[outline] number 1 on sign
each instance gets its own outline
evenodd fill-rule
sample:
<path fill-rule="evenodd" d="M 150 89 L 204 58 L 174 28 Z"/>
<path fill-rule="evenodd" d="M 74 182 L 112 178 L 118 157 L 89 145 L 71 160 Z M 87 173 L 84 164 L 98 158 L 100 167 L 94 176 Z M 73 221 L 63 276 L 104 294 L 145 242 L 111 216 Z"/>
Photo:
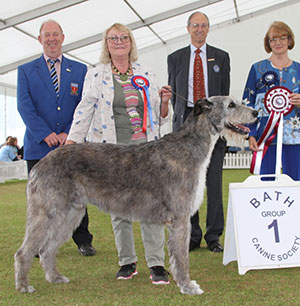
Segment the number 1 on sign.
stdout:
<path fill-rule="evenodd" d="M 274 228 L 275 242 L 278 243 L 280 242 L 279 235 L 278 227 L 278 223 L 276 219 L 274 219 L 272 223 L 268 226 L 268 229 L 271 229 L 272 227 Z"/>

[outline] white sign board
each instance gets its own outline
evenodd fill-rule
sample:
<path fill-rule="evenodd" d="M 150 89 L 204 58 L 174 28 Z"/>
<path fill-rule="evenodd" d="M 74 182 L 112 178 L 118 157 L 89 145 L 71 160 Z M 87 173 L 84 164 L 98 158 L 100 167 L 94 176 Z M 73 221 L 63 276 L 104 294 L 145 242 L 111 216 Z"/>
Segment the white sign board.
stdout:
<path fill-rule="evenodd" d="M 231 183 L 229 186 L 229 198 L 223 260 L 223 264 L 227 265 L 230 261 L 238 260 L 238 266 L 239 274 L 244 274 L 251 269 L 267 269 L 300 266 L 300 181 L 294 181 L 286 175 L 275 175 L 275 181 L 264 181 L 261 179 L 269 176 L 251 176 L 242 183 Z"/>

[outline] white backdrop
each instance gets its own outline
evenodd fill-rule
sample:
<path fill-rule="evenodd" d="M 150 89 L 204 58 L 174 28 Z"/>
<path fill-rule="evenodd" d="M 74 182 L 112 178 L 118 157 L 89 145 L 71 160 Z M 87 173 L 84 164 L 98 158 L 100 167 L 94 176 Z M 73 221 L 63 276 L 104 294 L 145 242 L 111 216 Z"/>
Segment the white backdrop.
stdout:
<path fill-rule="evenodd" d="M 248 73 L 252 64 L 269 56 L 264 50 L 263 41 L 264 36 L 270 24 L 274 21 L 282 21 L 288 24 L 294 32 L 296 43 L 294 49 L 290 51 L 290 57 L 296 61 L 300 61 L 300 24 L 299 20 L 300 2 L 295 4 L 266 13 L 260 16 L 256 16 L 238 23 L 226 26 L 221 29 L 214 29 L 208 35 L 207 42 L 214 46 L 225 50 L 229 53 L 231 62 L 231 94 L 237 98 L 241 98 Z M 139 51 L 139 61 L 150 67 L 158 75 L 160 85 L 167 84 L 167 56 L 174 51 L 187 45 L 191 42 L 188 33 L 187 36 L 175 41 L 169 42 L 165 45 L 156 46 L 149 49 Z"/>
<path fill-rule="evenodd" d="M 221 28 L 211 30 L 208 36 L 207 42 L 212 45 L 225 50 L 229 53 L 231 61 L 231 82 L 230 93 L 237 98 L 241 99 L 247 76 L 251 66 L 255 62 L 270 56 L 265 51 L 263 45 L 263 38 L 270 24 L 275 20 L 286 22 L 292 29 L 295 35 L 295 39 L 296 43 L 294 48 L 290 53 L 290 57 L 295 60 L 300 62 L 300 32 L 299 11 L 300 13 L 300 0 L 298 3 L 286 6 L 277 10 L 265 13 L 237 23 L 225 26 Z M 159 44 L 145 49 L 139 50 L 139 61 L 153 70 L 157 75 L 160 86 L 167 84 L 167 55 L 180 48 L 187 46 L 190 42 L 190 38 L 187 32 L 186 36 L 169 41 L 166 45 Z M 9 111 L 4 118 L 4 100 L 7 100 L 6 104 L 11 103 L 13 99 L 6 99 L 2 96 L 0 99 L 0 143 L 2 143 L 7 135 L 13 135 L 18 137 L 20 143 L 22 144 L 24 127 L 16 109 L 16 105 L 9 107 Z M 162 129 L 162 134 L 171 131 L 171 123 Z M 4 120 L 7 122 L 5 132 L 3 127 Z M 14 103 L 16 98 L 13 98 Z"/>

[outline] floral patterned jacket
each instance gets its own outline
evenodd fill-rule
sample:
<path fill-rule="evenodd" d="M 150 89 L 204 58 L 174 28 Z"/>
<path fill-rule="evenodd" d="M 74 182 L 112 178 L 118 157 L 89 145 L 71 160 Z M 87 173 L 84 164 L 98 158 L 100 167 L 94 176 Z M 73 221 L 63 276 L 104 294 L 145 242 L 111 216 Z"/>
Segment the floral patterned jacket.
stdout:
<path fill-rule="evenodd" d="M 265 106 L 264 101 L 266 93 L 274 86 L 282 86 L 287 88 L 294 93 L 300 93 L 300 63 L 293 61 L 292 65 L 280 71 L 279 69 L 273 67 L 271 62 L 267 58 L 252 65 L 248 77 L 243 96 L 243 100 L 250 106 L 254 108 L 259 112 L 258 121 L 250 127 L 251 131 L 249 135 L 254 137 L 258 140 L 261 136 L 264 130 L 270 114 L 269 113 Z M 284 116 L 283 131 L 283 144 L 300 144 L 300 108 L 294 107 L 291 113 Z M 276 144 L 277 138 L 274 138 L 272 144 Z"/>
<path fill-rule="evenodd" d="M 111 64 L 99 64 L 87 73 L 84 84 L 82 99 L 75 111 L 72 125 L 67 139 L 80 143 L 87 141 L 90 142 L 117 143 L 113 107 L 114 91 Z M 158 139 L 159 135 L 160 100 L 158 92 L 159 88 L 156 82 L 156 77 L 151 71 L 137 63 L 132 63 L 132 67 L 134 75 L 141 75 L 148 79 L 150 84 L 149 89 L 149 95 L 152 109 L 153 127 L 153 132 L 151 129 L 148 112 L 147 129 L 147 141 Z M 169 115 L 165 118 L 161 118 L 161 124 L 166 123 L 169 119 Z"/>

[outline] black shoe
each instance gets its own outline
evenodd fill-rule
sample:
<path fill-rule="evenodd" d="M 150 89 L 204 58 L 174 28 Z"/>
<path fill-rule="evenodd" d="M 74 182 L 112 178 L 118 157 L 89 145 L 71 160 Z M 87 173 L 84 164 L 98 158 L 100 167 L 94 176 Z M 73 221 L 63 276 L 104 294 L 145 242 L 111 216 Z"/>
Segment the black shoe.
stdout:
<path fill-rule="evenodd" d="M 94 256 L 96 254 L 96 250 L 94 248 L 91 244 L 86 244 L 88 245 L 81 245 L 78 249 L 79 253 L 83 256 Z"/>
<path fill-rule="evenodd" d="M 189 252 L 190 252 L 196 249 L 200 248 L 200 243 L 198 243 L 192 240 L 190 240 L 189 248 Z"/>
<path fill-rule="evenodd" d="M 220 253 L 218 252 L 223 252 L 223 247 L 217 239 L 216 241 L 208 242 L 207 243 L 208 248 L 211 252 Z"/>
<path fill-rule="evenodd" d="M 153 284 L 169 284 L 169 280 L 168 278 L 169 272 L 165 270 L 163 266 L 154 266 L 150 268 L 150 279 L 151 279 Z"/>
<path fill-rule="evenodd" d="M 124 280 L 130 279 L 135 275 L 139 274 L 138 273 L 136 269 L 136 263 L 134 263 L 130 264 L 121 266 L 120 270 L 118 271 L 116 275 L 116 279 L 126 279 Z"/>

